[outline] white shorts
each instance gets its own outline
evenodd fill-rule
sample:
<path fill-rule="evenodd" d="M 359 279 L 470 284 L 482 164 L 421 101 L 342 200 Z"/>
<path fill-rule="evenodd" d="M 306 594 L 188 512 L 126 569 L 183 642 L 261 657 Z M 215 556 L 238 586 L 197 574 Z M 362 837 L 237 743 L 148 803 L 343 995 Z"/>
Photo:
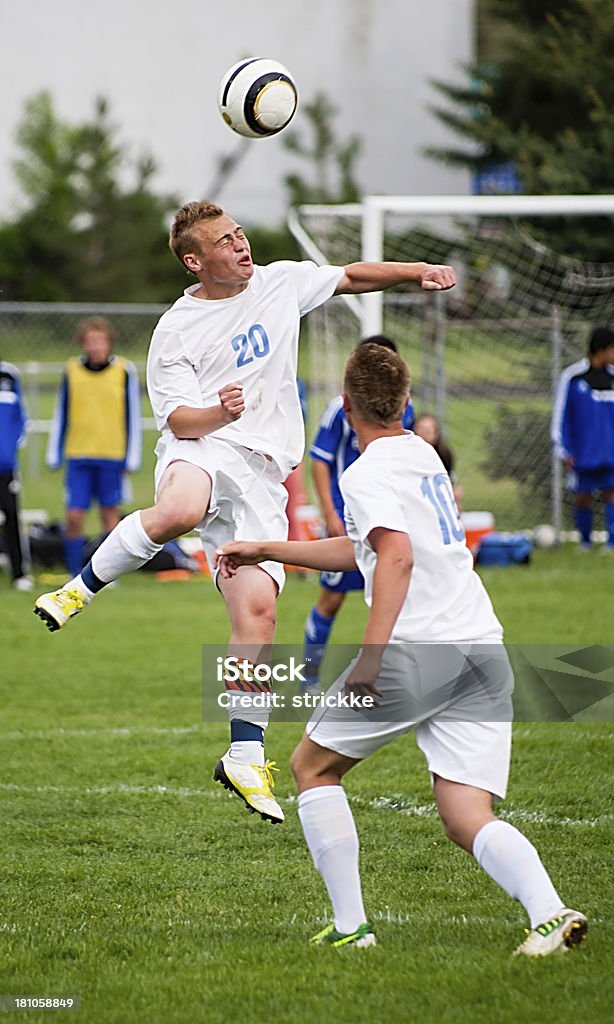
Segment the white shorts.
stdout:
<path fill-rule="evenodd" d="M 405 733 L 415 731 L 417 743 L 425 756 L 431 775 L 483 789 L 498 799 L 504 799 L 508 782 L 511 741 L 513 675 L 504 646 L 495 642 L 485 645 L 478 642 L 472 645 L 389 645 L 376 686 L 382 693 L 380 707 L 356 712 L 335 706 L 316 709 L 306 727 L 306 735 L 317 744 L 345 756 L 361 760 Z M 333 697 L 342 691 L 354 661 L 331 686 L 325 697 Z M 472 671 L 464 670 L 469 663 Z"/>
<path fill-rule="evenodd" d="M 213 574 L 213 558 L 216 548 L 233 540 L 287 540 L 288 523 L 285 513 L 287 494 L 279 467 L 265 455 L 211 436 L 195 439 L 183 440 L 161 436 L 155 450 L 158 460 L 155 472 L 155 488 L 157 493 L 164 472 L 173 462 L 182 461 L 197 466 L 208 474 L 213 482 L 209 510 L 196 529 Z M 277 562 L 266 561 L 259 564 L 274 580 L 280 593 L 283 588 L 285 577 L 283 566 Z"/>

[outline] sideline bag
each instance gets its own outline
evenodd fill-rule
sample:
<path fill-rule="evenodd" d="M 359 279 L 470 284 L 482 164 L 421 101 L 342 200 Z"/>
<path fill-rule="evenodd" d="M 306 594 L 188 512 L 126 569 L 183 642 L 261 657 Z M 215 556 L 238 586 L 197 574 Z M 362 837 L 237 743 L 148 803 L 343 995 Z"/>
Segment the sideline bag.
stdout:
<path fill-rule="evenodd" d="M 480 543 L 477 551 L 476 562 L 481 565 L 508 566 L 514 564 L 529 564 L 534 543 L 522 533 L 505 533 L 493 532 L 483 538 Z"/>

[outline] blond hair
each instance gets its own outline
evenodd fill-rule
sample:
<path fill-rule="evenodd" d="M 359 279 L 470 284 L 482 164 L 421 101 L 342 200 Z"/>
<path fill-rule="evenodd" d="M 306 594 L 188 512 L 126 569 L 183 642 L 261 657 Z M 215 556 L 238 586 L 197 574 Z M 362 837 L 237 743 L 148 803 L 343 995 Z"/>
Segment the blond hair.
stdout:
<path fill-rule="evenodd" d="M 185 203 L 176 213 L 171 226 L 169 237 L 169 246 L 174 254 L 185 269 L 184 258 L 186 254 L 192 251 L 199 251 L 198 240 L 194 228 L 200 223 L 223 215 L 224 211 L 221 207 L 207 200 L 201 200 Z"/>
<path fill-rule="evenodd" d="M 91 316 L 80 321 L 75 332 L 75 343 L 82 345 L 88 332 L 94 330 L 102 332 L 106 335 L 112 349 L 117 337 L 115 329 L 107 318 L 100 316 Z"/>
<path fill-rule="evenodd" d="M 410 377 L 408 367 L 398 354 L 376 343 L 367 343 L 359 346 L 350 356 L 345 367 L 344 388 L 357 415 L 365 421 L 385 426 L 402 419 L 409 393 Z"/>

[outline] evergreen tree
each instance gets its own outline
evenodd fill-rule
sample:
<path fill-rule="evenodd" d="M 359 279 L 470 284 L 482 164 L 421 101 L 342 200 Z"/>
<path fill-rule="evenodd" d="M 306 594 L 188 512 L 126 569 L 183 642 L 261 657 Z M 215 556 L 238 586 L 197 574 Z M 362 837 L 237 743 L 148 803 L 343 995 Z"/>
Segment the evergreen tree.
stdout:
<path fill-rule="evenodd" d="M 360 191 L 356 182 L 354 167 L 361 148 L 360 138 L 352 136 L 344 143 L 338 141 L 333 128 L 333 121 L 337 111 L 323 93 L 317 93 L 312 101 L 303 106 L 303 112 L 308 122 L 308 133 L 312 139 L 305 141 L 292 131 L 283 136 L 285 148 L 303 158 L 303 165 L 311 163 L 316 181 L 312 185 L 300 174 L 289 174 L 285 180 L 289 195 L 290 205 L 297 206 L 306 203 L 342 203 L 359 201 Z"/>
<path fill-rule="evenodd" d="M 467 85 L 456 87 L 439 81 L 434 85 L 450 106 L 436 109 L 437 116 L 469 144 L 430 151 L 437 158 L 479 171 L 508 161 L 515 165 L 523 192 L 535 194 L 611 194 L 614 184 L 614 77 L 611 72 L 614 49 L 614 4 L 603 0 L 482 0 L 478 63 L 467 69 Z M 546 232 L 548 242 L 562 251 L 591 260 L 612 259 L 611 226 L 609 218 L 587 218 L 581 223 L 543 222 L 537 227 Z"/>
<path fill-rule="evenodd" d="M 25 210 L 12 221 L 0 226 L 0 294 L 3 299 L 54 301 L 165 301 L 175 295 L 183 280 L 181 269 L 168 251 L 166 222 L 169 212 L 179 204 L 173 196 L 155 196 L 150 185 L 156 166 L 148 156 L 130 164 L 122 147 L 117 142 L 105 99 L 97 100 L 93 118 L 79 125 L 67 125 L 56 116 L 49 93 L 40 93 L 28 102 L 16 137 L 23 154 L 15 164 L 15 172 L 25 198 Z M 132 175 L 132 185 L 123 184 Z"/>

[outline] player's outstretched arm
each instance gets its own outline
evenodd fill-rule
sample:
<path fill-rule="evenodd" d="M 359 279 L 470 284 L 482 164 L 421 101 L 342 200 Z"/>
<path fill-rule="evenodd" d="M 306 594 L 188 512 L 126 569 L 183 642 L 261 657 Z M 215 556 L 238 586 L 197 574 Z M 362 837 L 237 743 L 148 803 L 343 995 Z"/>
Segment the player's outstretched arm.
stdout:
<path fill-rule="evenodd" d="M 218 393 L 221 404 L 206 408 L 195 408 L 187 406 L 179 406 L 168 417 L 168 425 L 178 439 L 196 439 L 207 435 L 240 418 L 245 408 L 242 385 L 237 382 L 233 382 L 221 388 Z"/>
<path fill-rule="evenodd" d="M 423 262 L 411 263 L 387 262 L 358 262 L 346 266 L 344 275 L 335 290 L 335 294 L 357 294 L 383 290 L 396 286 L 411 283 L 417 284 L 424 290 L 446 290 L 456 285 L 456 276 L 452 267 L 443 265 L 434 265 Z"/>
<path fill-rule="evenodd" d="M 265 541 L 258 542 L 234 541 L 220 547 L 215 554 L 215 565 L 219 567 L 222 577 L 229 578 L 235 575 L 239 566 L 254 564 L 269 560 L 303 567 L 335 572 L 353 571 L 357 569 L 352 543 L 347 536 L 314 541 L 293 541 L 289 542 Z"/>

